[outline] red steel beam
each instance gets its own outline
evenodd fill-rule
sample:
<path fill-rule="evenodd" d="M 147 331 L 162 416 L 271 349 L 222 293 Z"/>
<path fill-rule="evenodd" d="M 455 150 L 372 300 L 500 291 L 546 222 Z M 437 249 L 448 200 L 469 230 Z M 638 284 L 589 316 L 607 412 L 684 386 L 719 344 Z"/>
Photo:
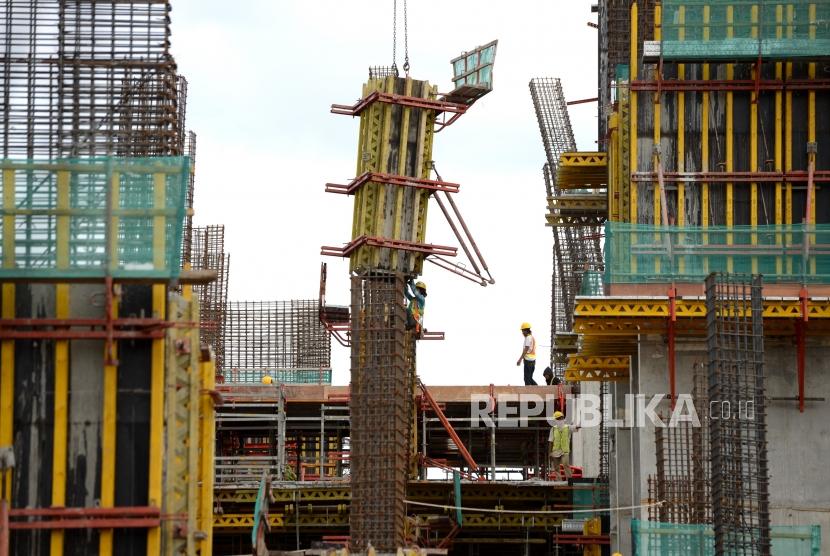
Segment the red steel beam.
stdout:
<path fill-rule="evenodd" d="M 461 530 L 461 526 L 454 522 L 452 529 L 448 533 L 446 537 L 440 541 L 436 548 L 449 548 L 452 544 L 453 539 L 456 537 Z"/>
<path fill-rule="evenodd" d="M 599 98 L 595 97 L 594 98 L 590 98 L 582 99 L 571 101 L 566 102 L 567 105 L 574 105 L 586 103 L 597 102 Z"/>
<path fill-rule="evenodd" d="M 87 340 L 128 339 L 148 339 L 161 338 L 165 337 L 165 332 L 161 330 L 146 331 L 134 330 L 114 331 L 111 335 L 105 330 L 98 331 L 93 330 L 11 330 L 4 328 L 0 330 L 0 339 L 13 340 L 17 340 L 26 339 L 30 340 L 45 339 L 83 339 Z"/>
<path fill-rule="evenodd" d="M 50 521 L 20 522 L 10 522 L 9 527 L 13 530 L 67 529 L 100 529 L 123 528 L 151 528 L 160 526 L 160 518 L 104 518 L 102 519 L 71 519 L 67 520 L 59 519 Z"/>
<path fill-rule="evenodd" d="M 10 517 L 86 517 L 90 518 L 101 517 L 161 517 L 159 508 L 151 506 L 126 506 L 124 507 L 111 507 L 107 508 L 97 507 L 72 507 L 58 508 L 54 507 L 46 508 L 18 508 L 10 510 Z"/>
<path fill-rule="evenodd" d="M 410 251 L 423 253 L 429 255 L 433 255 L 456 256 L 457 249 L 452 247 L 430 244 L 425 244 L 414 242 L 377 237 L 365 236 L 360 236 L 343 247 L 322 246 L 321 251 L 322 255 L 346 257 L 359 247 L 365 245 Z"/>
<path fill-rule="evenodd" d="M 431 395 L 424 383 L 418 377 L 418 384 L 423 394 L 424 398 L 435 413 L 448 434 L 455 444 L 463 458 L 469 466 L 471 470 L 478 470 L 478 465 L 450 423 L 438 404 Z"/>
<path fill-rule="evenodd" d="M 13 509 L 7 512 L 9 518 L 25 518 L 38 517 L 46 519 L 33 521 L 12 521 L 8 522 L 8 528 L 16 530 L 71 529 L 138 528 L 148 528 L 160 526 L 161 514 L 159 509 L 155 507 L 115 507 L 113 508 L 29 508 Z"/>
<path fill-rule="evenodd" d="M 677 397 L 676 390 L 676 368 L 675 345 L 676 335 L 675 331 L 676 321 L 676 297 L 677 291 L 675 287 L 671 287 L 668 292 L 669 304 L 669 315 L 667 325 L 668 347 L 667 351 L 669 378 L 670 399 L 671 409 L 674 410 Z"/>
<path fill-rule="evenodd" d="M 331 104 L 331 113 L 343 115 L 356 116 L 375 102 L 381 102 L 406 106 L 414 108 L 429 109 L 435 110 L 437 113 L 444 112 L 449 112 L 457 114 L 462 114 L 466 112 L 468 105 L 461 104 L 450 102 L 443 100 L 436 100 L 376 91 L 352 105 Z"/>
<path fill-rule="evenodd" d="M 664 80 L 647 80 L 635 81 L 631 83 L 631 90 L 638 91 L 743 91 L 770 90 L 774 91 L 785 90 L 823 90 L 830 89 L 830 79 L 808 80 L 804 79 L 784 80 L 761 80 L 756 83 L 755 79 L 743 80 Z"/>
<path fill-rule="evenodd" d="M 12 318 L 4 319 L 0 324 L 0 328 L 11 327 L 25 327 L 44 326 L 61 327 L 65 328 L 72 327 L 105 327 L 107 322 L 106 318 L 73 318 L 67 319 L 45 318 Z M 164 328 L 170 327 L 173 324 L 161 319 L 129 318 L 112 319 L 114 328 L 125 327 Z"/>
<path fill-rule="evenodd" d="M 0 556 L 9 556 L 9 550 L 10 538 L 9 529 L 9 506 L 7 500 L 0 500 Z"/>
<path fill-rule="evenodd" d="M 668 182 L 732 182 L 743 183 L 766 182 L 808 182 L 810 178 L 810 172 L 803 171 L 773 172 L 664 172 L 663 179 Z M 633 172 L 631 179 L 636 182 L 644 182 L 657 181 L 658 177 L 656 172 Z M 830 182 L 830 171 L 826 170 L 813 171 L 813 182 Z"/>
<path fill-rule="evenodd" d="M 457 193 L 460 188 L 460 184 L 435 180 L 417 178 L 392 174 L 373 172 L 367 172 L 353 179 L 350 183 L 345 185 L 332 183 L 326 183 L 326 192 L 330 192 L 351 195 L 359 188 L 367 183 L 372 183 L 387 184 L 425 189 L 435 191 L 444 191 L 450 193 Z"/>

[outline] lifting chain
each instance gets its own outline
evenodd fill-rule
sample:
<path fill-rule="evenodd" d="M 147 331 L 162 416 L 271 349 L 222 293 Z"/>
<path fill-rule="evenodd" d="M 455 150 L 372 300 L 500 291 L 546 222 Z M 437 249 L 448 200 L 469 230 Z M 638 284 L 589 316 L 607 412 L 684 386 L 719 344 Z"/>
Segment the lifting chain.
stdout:
<path fill-rule="evenodd" d="M 405 73 L 408 77 L 410 67 L 408 51 L 408 28 L 407 5 L 407 0 L 403 0 L 404 12 L 404 41 L 405 55 L 403 67 Z"/>
<path fill-rule="evenodd" d="M 408 77 L 410 67 L 408 51 L 408 23 L 407 0 L 403 0 L 403 14 L 404 36 L 404 60 L 403 69 Z M 393 57 L 392 68 L 395 75 L 397 75 L 396 53 L 397 41 L 397 0 L 393 0 L 393 46 L 392 51 Z"/>
<path fill-rule="evenodd" d="M 396 34 L 397 26 L 396 16 L 397 12 L 397 0 L 393 0 L 393 41 L 392 56 L 393 54 L 392 69 L 394 74 L 397 75 L 396 54 L 396 50 L 397 38 Z"/>

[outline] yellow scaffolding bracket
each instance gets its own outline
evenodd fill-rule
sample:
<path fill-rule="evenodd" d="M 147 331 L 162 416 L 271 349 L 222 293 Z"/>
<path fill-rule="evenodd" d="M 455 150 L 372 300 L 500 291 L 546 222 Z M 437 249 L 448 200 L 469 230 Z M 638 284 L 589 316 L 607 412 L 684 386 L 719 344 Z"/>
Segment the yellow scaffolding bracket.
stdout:
<path fill-rule="evenodd" d="M 574 321 L 616 318 L 639 319 L 668 318 L 669 314 L 669 299 L 665 298 L 649 298 L 636 300 L 615 298 L 589 299 L 578 299 L 575 306 Z M 763 318 L 797 319 L 802 317 L 801 301 L 797 298 L 787 298 L 771 299 L 764 299 Z M 676 302 L 676 318 L 705 318 L 706 314 L 705 300 L 699 299 L 687 299 L 679 298 Z M 830 299 L 811 299 L 807 307 L 807 318 L 830 319 Z"/>
<path fill-rule="evenodd" d="M 608 181 L 608 161 L 607 154 L 602 152 L 569 152 L 561 154 L 557 173 L 557 184 L 560 189 L 594 189 L 607 187 Z"/>
<path fill-rule="evenodd" d="M 568 359 L 568 366 L 565 371 L 565 379 L 572 382 L 587 381 L 623 381 L 628 379 L 630 375 L 630 356 L 600 356 L 570 355 Z"/>

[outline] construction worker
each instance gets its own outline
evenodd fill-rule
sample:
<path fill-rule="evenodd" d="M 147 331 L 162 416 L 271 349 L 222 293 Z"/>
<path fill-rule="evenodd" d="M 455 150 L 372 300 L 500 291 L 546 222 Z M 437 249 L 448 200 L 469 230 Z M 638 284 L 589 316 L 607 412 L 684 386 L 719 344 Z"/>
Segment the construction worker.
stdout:
<path fill-rule="evenodd" d="M 524 336 L 523 349 L 522 353 L 516 364 L 518 367 L 524 360 L 524 379 L 525 385 L 537 385 L 532 375 L 535 369 L 536 355 L 536 342 L 531 332 L 531 325 L 527 322 L 521 323 L 521 331 Z"/>
<path fill-rule="evenodd" d="M 570 449 L 570 428 L 564 420 L 564 414 L 560 411 L 555 411 L 553 415 L 554 417 L 554 424 L 550 432 L 549 436 L 551 468 L 558 478 L 562 466 L 564 469 L 565 478 L 570 479 L 572 475 L 570 467 L 569 457 Z"/>
<path fill-rule="evenodd" d="M 269 385 L 273 384 L 273 379 L 272 377 L 268 375 L 264 375 L 261 379 L 262 384 Z"/>
<path fill-rule="evenodd" d="M 553 385 L 554 375 L 552 370 L 549 366 L 545 368 L 543 372 L 543 376 L 547 385 Z"/>
<path fill-rule="evenodd" d="M 404 295 L 408 299 L 406 329 L 409 330 L 414 330 L 415 334 L 420 337 L 423 330 L 423 319 L 425 304 L 425 299 L 427 295 L 427 291 L 426 284 L 420 280 L 416 283 L 411 279 L 409 279 L 404 290 Z"/>

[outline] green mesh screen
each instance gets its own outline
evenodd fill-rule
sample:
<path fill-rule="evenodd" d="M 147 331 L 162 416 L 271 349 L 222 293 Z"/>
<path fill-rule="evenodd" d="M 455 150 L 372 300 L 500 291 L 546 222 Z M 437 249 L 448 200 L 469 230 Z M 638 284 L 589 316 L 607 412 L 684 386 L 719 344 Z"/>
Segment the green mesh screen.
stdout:
<path fill-rule="evenodd" d="M 715 556 L 713 528 L 709 525 L 662 523 L 632 519 L 631 524 L 633 551 L 633 556 L 672 556 L 676 555 Z M 821 552 L 821 541 L 820 528 L 817 524 L 810 526 L 771 526 L 772 552 L 773 556 L 819 556 Z"/>
<path fill-rule="evenodd" d="M 580 286 L 579 295 L 584 296 L 598 296 L 603 295 L 603 276 L 601 272 L 593 271 L 584 272 Z"/>
<path fill-rule="evenodd" d="M 740 58 L 755 59 L 760 55 L 765 58 L 826 57 L 830 54 L 830 0 L 795 0 L 785 3 L 768 0 L 663 0 L 661 53 L 664 59 L 681 59 L 732 60 Z"/>
<path fill-rule="evenodd" d="M 605 250 L 606 254 L 605 283 L 686 282 L 700 282 L 712 271 L 764 274 L 764 282 L 830 283 L 830 224 L 815 225 L 807 232 L 804 225 L 781 226 L 695 227 L 667 227 L 614 222 L 607 222 L 606 227 Z"/>
<path fill-rule="evenodd" d="M 0 161 L 2 176 L 2 193 L 0 237 L 0 278 L 17 278 L 78 279 L 103 277 L 108 273 L 116 278 L 172 279 L 178 276 L 180 265 L 180 249 L 189 164 L 187 157 L 160 157 L 156 158 L 114 158 L 70 159 L 51 161 Z"/>
<path fill-rule="evenodd" d="M 273 380 L 273 384 L 323 384 L 330 385 L 332 371 L 329 367 L 322 369 L 224 369 L 223 374 L 224 382 L 230 384 L 261 384 L 264 376 L 270 376 Z"/>

